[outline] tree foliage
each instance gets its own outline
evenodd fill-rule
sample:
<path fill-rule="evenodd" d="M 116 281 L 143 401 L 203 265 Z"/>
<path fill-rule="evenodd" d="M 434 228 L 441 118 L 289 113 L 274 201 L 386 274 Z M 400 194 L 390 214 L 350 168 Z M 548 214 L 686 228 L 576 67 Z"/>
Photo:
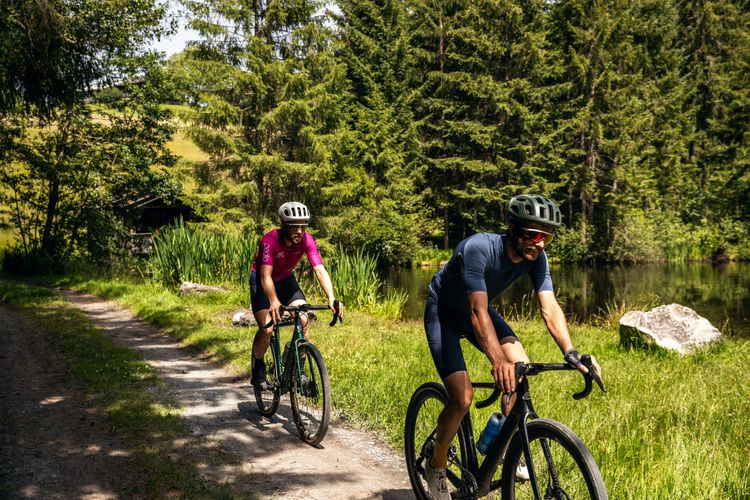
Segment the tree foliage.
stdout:
<path fill-rule="evenodd" d="M 207 198 L 216 200 L 216 217 L 250 219 L 255 230 L 265 229 L 273 222 L 275 206 L 288 199 L 300 199 L 313 207 L 320 235 L 348 245 L 369 248 L 391 262 L 406 262 L 421 246 L 437 242 L 447 248 L 474 231 L 500 230 L 508 198 L 521 192 L 540 192 L 560 202 L 567 228 L 560 239 L 559 257 L 569 259 L 637 260 L 661 258 L 706 257 L 723 247 L 735 256 L 746 256 L 736 235 L 748 233 L 749 34 L 750 14 L 743 0 L 563 0 L 552 2 L 540 0 L 340 0 L 328 18 L 323 4 L 308 1 L 186 2 L 203 39 L 172 62 L 172 74 L 198 113 L 191 135 L 211 159 L 197 169 Z M 688 235 L 707 226 L 741 228 L 733 235 L 696 238 Z M 662 228 L 671 241 L 648 240 Z"/>
<path fill-rule="evenodd" d="M 5 49 L 1 61 L 2 87 L 0 131 L 3 147 L 0 153 L 1 207 L 17 231 L 20 257 L 57 261 L 74 254 L 104 259 L 122 247 L 122 218 L 117 212 L 119 204 L 128 198 L 150 194 L 173 195 L 176 188 L 157 167 L 170 167 L 175 160 L 165 147 L 172 130 L 167 124 L 168 114 L 161 107 L 165 80 L 159 60 L 141 49 L 144 41 L 159 33 L 163 7 L 146 0 L 128 2 L 128 9 L 120 2 L 50 0 L 41 2 L 20 0 L 2 4 L 7 28 L 0 36 L 0 44 Z M 125 90 L 121 99 L 109 102 L 107 107 L 91 104 L 92 87 L 112 85 L 116 82 Z"/>
<path fill-rule="evenodd" d="M 540 192 L 560 202 L 567 227 L 558 240 L 557 253 L 563 259 L 631 260 L 705 257 L 721 249 L 733 256 L 747 256 L 740 241 L 748 231 L 750 176 L 748 169 L 750 14 L 744 0 L 557 0 L 339 0 L 335 5 L 317 0 L 181 0 L 201 38 L 169 62 L 166 75 L 158 61 L 143 48 L 146 41 L 163 33 L 164 5 L 152 1 L 11 0 L 0 4 L 0 151 L 3 215 L 18 231 L 22 252 L 59 257 L 71 253 L 105 257 L 117 248 L 117 202 L 144 193 L 171 195 L 177 191 L 166 175 L 174 161 L 165 148 L 171 133 L 167 114 L 159 105 L 168 95 L 192 105 L 188 135 L 208 157 L 193 168 L 198 189 L 190 200 L 215 222 L 235 225 L 258 234 L 274 225 L 276 206 L 292 198 L 307 203 L 313 211 L 315 229 L 324 247 L 330 243 L 365 249 L 392 263 L 408 262 L 422 247 L 437 243 L 447 248 L 474 231 L 500 230 L 507 200 L 522 191 Z M 650 242 L 647 235 L 661 231 L 670 237 Z M 89 102 L 97 94 L 103 105 Z"/>

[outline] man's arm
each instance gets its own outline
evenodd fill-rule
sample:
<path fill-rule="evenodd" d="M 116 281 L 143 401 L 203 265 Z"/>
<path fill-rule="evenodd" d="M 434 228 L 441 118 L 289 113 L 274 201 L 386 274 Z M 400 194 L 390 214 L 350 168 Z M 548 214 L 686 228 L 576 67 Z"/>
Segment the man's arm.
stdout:
<path fill-rule="evenodd" d="M 543 290 L 538 293 L 540 305 L 541 314 L 547 328 L 563 354 L 573 348 L 572 343 L 564 314 L 553 292 L 549 290 Z"/>
<path fill-rule="evenodd" d="M 339 311 L 336 311 L 334 304 L 335 299 L 332 282 L 329 274 L 323 264 L 319 264 L 313 268 L 317 279 L 321 286 L 328 300 L 329 306 L 334 313 L 338 314 L 339 318 L 343 319 L 343 304 L 339 303 Z"/>
<path fill-rule="evenodd" d="M 469 304 L 472 326 L 481 348 L 492 364 L 491 372 L 496 385 L 506 392 L 512 392 L 515 387 L 515 365 L 507 359 L 502 350 L 500 343 L 497 338 L 493 324 L 488 312 L 488 294 L 483 291 L 476 291 L 468 294 L 467 298 Z"/>
<path fill-rule="evenodd" d="M 564 355 L 574 349 L 569 332 L 564 314 L 552 290 L 543 290 L 538 293 L 540 305 L 541 314 L 547 328 Z M 601 375 L 601 369 L 592 355 L 593 364 L 596 371 Z M 589 372 L 585 366 L 581 365 L 577 368 L 584 373 Z"/>

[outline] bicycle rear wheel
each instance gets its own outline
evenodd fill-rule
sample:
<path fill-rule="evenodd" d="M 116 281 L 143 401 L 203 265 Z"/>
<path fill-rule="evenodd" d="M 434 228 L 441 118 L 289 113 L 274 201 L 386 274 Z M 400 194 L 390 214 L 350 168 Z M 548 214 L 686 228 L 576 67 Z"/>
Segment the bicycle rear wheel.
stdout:
<path fill-rule="evenodd" d="M 608 496 L 602 477 L 593 457 L 583 442 L 567 426 L 555 421 L 541 418 L 529 421 L 527 425 L 534 471 L 541 498 L 558 500 L 581 499 L 607 500 Z M 523 445 L 521 435 L 516 433 L 509 446 L 505 457 L 502 474 L 502 496 L 503 500 L 534 499 L 531 481 L 521 482 L 516 479 L 517 464 L 523 457 Z M 532 464 L 527 463 L 530 474 Z"/>
<path fill-rule="evenodd" d="M 331 389 L 326 367 L 321 352 L 311 343 L 300 343 L 299 348 L 300 365 L 302 369 L 301 373 L 294 357 L 290 357 L 293 363 L 292 372 L 291 406 L 296 426 L 301 438 L 304 442 L 313 446 L 319 444 L 327 434 L 331 410 Z"/>
<path fill-rule="evenodd" d="M 439 415 L 447 403 L 447 393 L 444 386 L 434 382 L 430 382 L 422 385 L 415 391 L 410 401 L 406 414 L 404 434 L 404 444 L 406 465 L 414 493 L 419 500 L 426 500 L 430 498 L 425 477 L 425 465 L 432 456 L 435 444 L 436 425 Z M 461 426 L 450 446 L 447 473 L 449 481 L 449 488 L 454 497 L 463 498 L 461 489 L 465 486 L 464 477 L 469 475 L 466 455 L 468 447 L 468 440 Z"/>
<path fill-rule="evenodd" d="M 257 404 L 260 412 L 263 416 L 268 417 L 272 416 L 277 410 L 279 405 L 281 393 L 280 379 L 279 379 L 275 360 L 276 358 L 276 349 L 273 341 L 271 342 L 270 347 L 264 356 L 264 361 L 266 368 L 266 380 L 262 387 L 258 387 L 252 386 Z M 254 356 L 250 356 L 253 358 L 253 364 L 255 363 Z"/>

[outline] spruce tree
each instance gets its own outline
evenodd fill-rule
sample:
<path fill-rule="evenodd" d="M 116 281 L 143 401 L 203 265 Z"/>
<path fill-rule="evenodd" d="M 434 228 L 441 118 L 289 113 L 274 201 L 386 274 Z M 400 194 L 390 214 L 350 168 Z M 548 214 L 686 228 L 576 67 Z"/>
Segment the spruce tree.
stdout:
<path fill-rule="evenodd" d="M 432 204 L 443 221 L 443 246 L 448 248 L 450 235 L 460 238 L 478 230 L 497 230 L 508 198 L 529 186 L 544 185 L 534 153 L 534 139 L 531 133 L 538 118 L 539 108 L 533 105 L 532 82 L 537 75 L 542 40 L 535 35 L 543 2 L 519 2 L 504 0 L 487 0 L 478 2 L 449 2 L 415 1 L 409 3 L 412 43 L 416 55 L 413 105 L 421 138 L 424 161 L 428 166 L 424 181 Z"/>
<path fill-rule="evenodd" d="M 275 210 L 282 202 L 292 199 L 306 202 L 314 209 L 322 205 L 320 197 L 320 177 L 326 175 L 329 168 L 331 150 L 343 121 L 342 102 L 347 96 L 343 67 L 333 57 L 331 32 L 326 25 L 320 2 L 312 0 L 292 2 L 246 0 L 235 2 L 212 0 L 204 2 L 185 0 L 184 4 L 191 13 L 191 25 L 202 37 L 173 62 L 173 73 L 187 100 L 197 109 L 190 137 L 211 157 L 197 172 L 205 193 L 207 210 L 216 209 L 216 217 L 241 222 L 251 213 L 255 230 L 262 230 L 275 220 Z"/>

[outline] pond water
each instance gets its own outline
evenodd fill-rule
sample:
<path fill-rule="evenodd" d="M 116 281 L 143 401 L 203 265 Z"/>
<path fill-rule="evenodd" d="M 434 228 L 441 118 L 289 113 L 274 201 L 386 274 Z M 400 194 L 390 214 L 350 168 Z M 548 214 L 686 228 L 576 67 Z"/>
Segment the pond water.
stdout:
<path fill-rule="evenodd" d="M 732 333 L 750 339 L 750 263 L 731 262 L 720 266 L 701 263 L 657 264 L 618 266 L 552 265 L 551 272 L 558 299 L 569 319 L 587 320 L 614 306 L 625 306 L 625 310 L 639 309 L 644 306 L 650 308 L 661 304 L 678 303 L 693 309 L 719 329 L 728 328 Z M 415 319 L 421 319 L 428 285 L 436 269 L 390 269 L 385 277 L 386 287 L 393 287 L 406 291 L 409 295 L 404 317 Z M 530 279 L 522 278 L 500 296 L 494 305 L 501 309 L 509 307 L 529 307 Z"/>

